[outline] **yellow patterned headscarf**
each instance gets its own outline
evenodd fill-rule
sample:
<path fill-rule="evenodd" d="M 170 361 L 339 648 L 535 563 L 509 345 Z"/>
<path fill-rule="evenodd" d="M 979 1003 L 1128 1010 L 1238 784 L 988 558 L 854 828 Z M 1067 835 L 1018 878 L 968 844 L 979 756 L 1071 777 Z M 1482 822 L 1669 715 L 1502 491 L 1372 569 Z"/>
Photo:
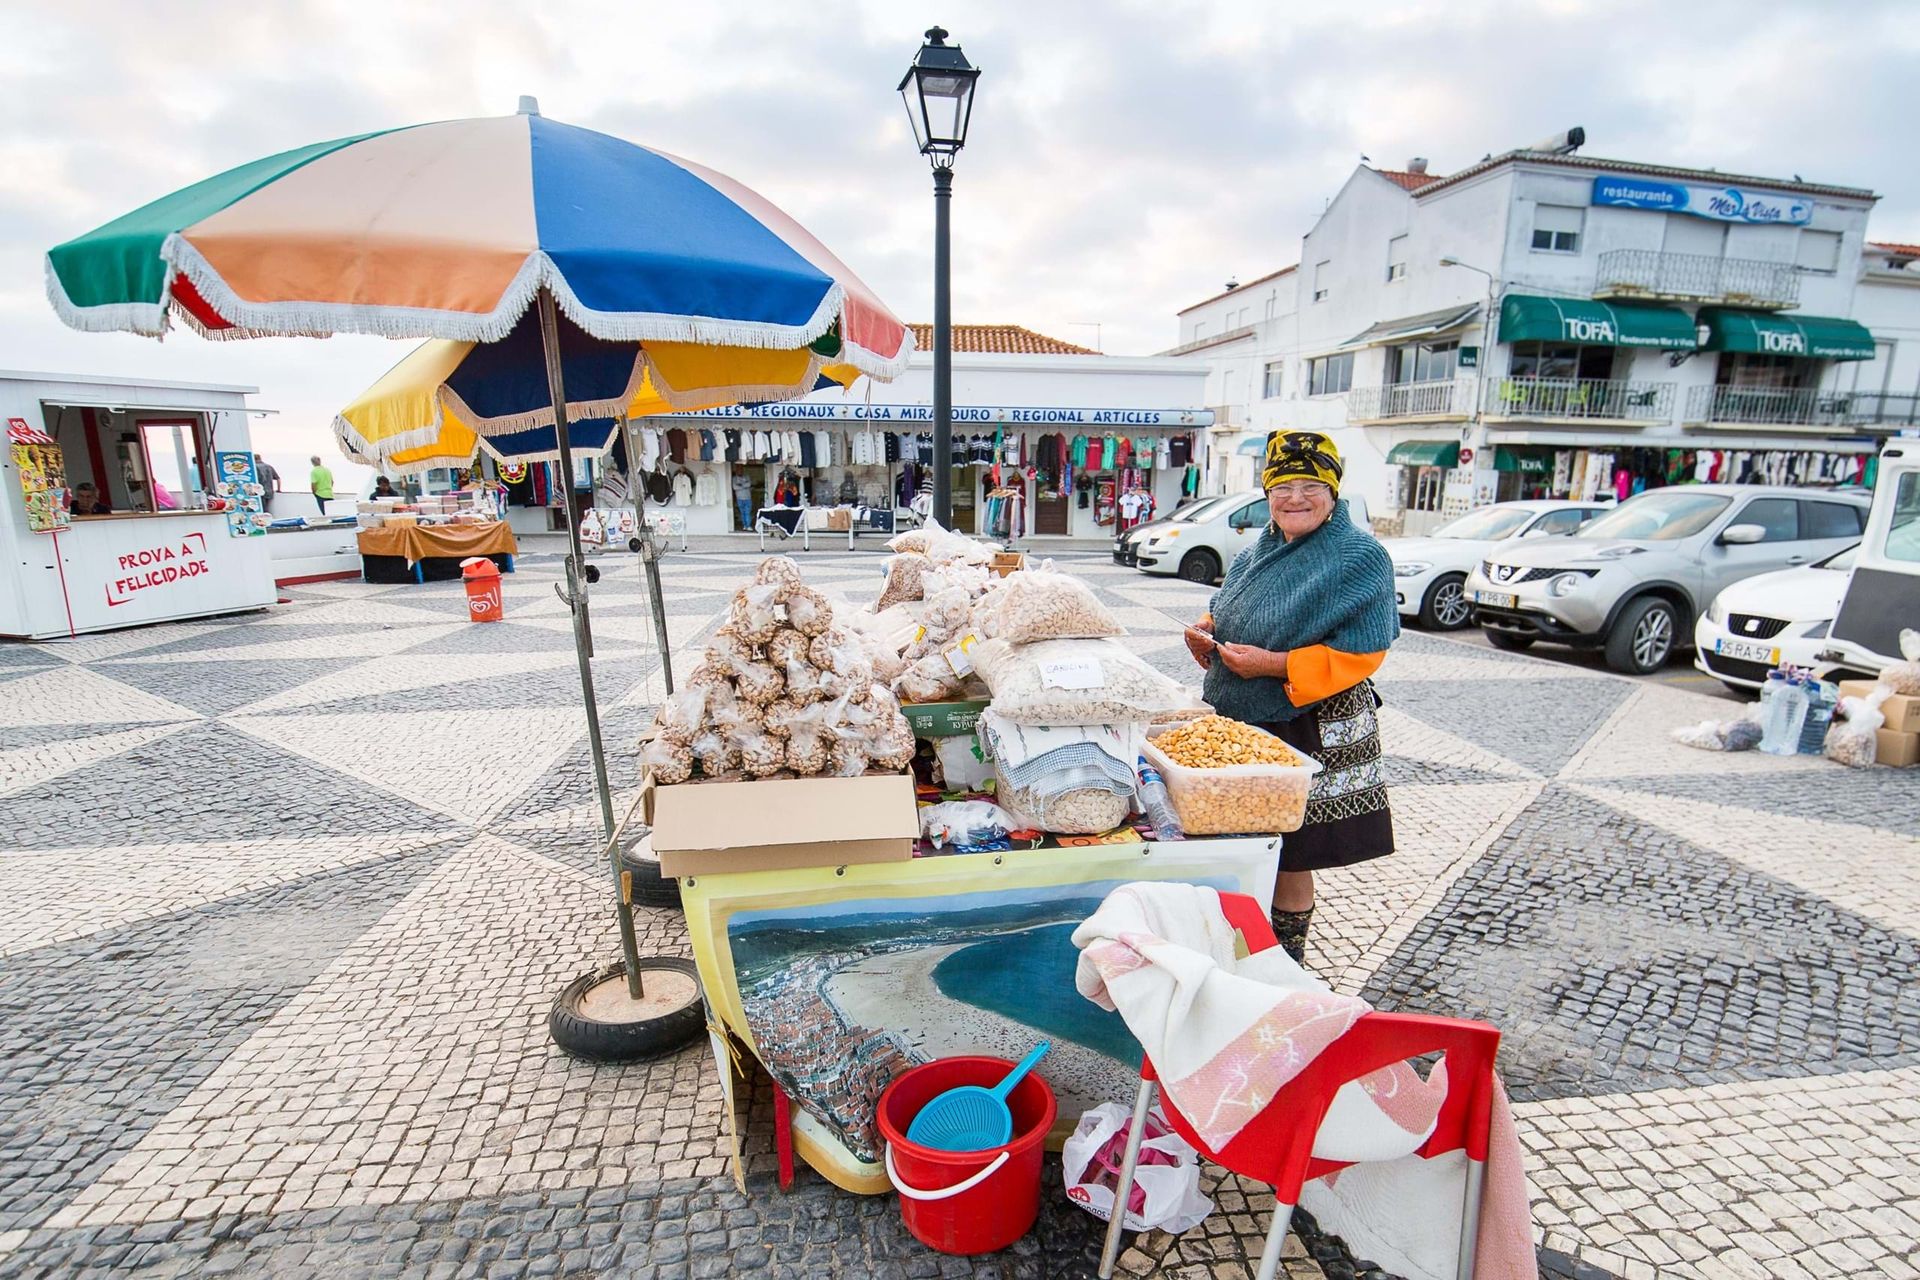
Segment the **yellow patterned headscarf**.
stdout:
<path fill-rule="evenodd" d="M 1337 445 L 1327 436 L 1318 432 L 1274 432 L 1269 436 L 1261 482 L 1263 490 L 1269 490 L 1285 480 L 1295 478 L 1321 481 L 1329 485 L 1337 496 L 1344 471 Z"/>

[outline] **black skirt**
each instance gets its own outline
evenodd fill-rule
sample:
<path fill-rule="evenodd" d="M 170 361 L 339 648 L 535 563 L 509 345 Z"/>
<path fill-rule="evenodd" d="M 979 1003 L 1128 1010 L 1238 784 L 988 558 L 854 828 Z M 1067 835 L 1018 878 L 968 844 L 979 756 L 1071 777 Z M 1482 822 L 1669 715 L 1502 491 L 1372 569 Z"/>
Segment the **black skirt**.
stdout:
<path fill-rule="evenodd" d="M 1314 780 L 1302 828 L 1283 837 L 1281 869 L 1292 873 L 1345 866 L 1385 856 L 1395 851 L 1376 712 L 1381 702 L 1369 680 L 1360 685 L 1329 698 L 1294 720 L 1259 725 L 1319 762 L 1323 770 Z"/>

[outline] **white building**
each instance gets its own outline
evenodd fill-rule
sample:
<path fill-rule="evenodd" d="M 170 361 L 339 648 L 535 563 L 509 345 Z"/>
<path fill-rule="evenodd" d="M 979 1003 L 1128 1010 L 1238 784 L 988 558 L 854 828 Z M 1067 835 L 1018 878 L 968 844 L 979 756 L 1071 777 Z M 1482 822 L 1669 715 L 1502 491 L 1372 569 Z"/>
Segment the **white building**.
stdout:
<path fill-rule="evenodd" d="M 957 461 L 950 472 L 954 524 L 961 531 L 1030 540 L 1111 538 L 1122 519 L 1119 499 L 1135 489 L 1151 495 L 1156 513 L 1171 511 L 1185 492 L 1198 493 L 1211 414 L 1204 406 L 1206 366 L 1183 359 L 1109 356 L 1013 325 L 955 325 L 952 394 Z M 914 466 L 916 487 L 931 486 L 931 470 L 919 464 L 918 439 L 932 430 L 931 335 L 916 325 L 918 348 L 903 376 L 884 386 L 860 380 L 849 393 L 833 387 L 799 400 L 647 419 L 641 424 L 658 432 L 727 432 L 736 449 L 741 431 L 764 435 L 776 449 L 779 435 L 809 434 L 803 457 L 728 460 L 722 443 L 715 458 L 701 461 L 682 439 L 683 461 L 662 460 L 661 470 L 685 474 L 693 502 L 669 501 L 666 511 L 685 515 L 690 534 L 727 532 L 740 526 L 732 501 L 734 474 L 746 476 L 754 509 L 766 501 L 781 471 L 794 471 L 819 519 L 834 504 L 895 505 L 904 468 Z M 1011 492 L 1019 494 L 1014 529 L 997 524 Z M 700 503 L 701 493 L 720 500 Z"/>
<path fill-rule="evenodd" d="M 1910 247 L 1870 245 L 1866 225 L 1876 197 L 1866 190 L 1583 157 L 1561 151 L 1517 150 L 1447 176 L 1431 174 L 1421 159 L 1401 171 L 1358 167 L 1302 240 L 1298 264 L 1180 311 L 1177 355 L 1209 365 L 1208 403 L 1216 409 L 1215 488 L 1251 483 L 1264 433 L 1285 426 L 1329 431 L 1342 446 L 1351 481 L 1388 520 L 1414 533 L 1471 506 L 1508 497 L 1631 493 L 1670 477 L 1749 473 L 1830 482 L 1857 478 L 1880 438 L 1913 422 L 1920 385 L 1920 290 Z"/>

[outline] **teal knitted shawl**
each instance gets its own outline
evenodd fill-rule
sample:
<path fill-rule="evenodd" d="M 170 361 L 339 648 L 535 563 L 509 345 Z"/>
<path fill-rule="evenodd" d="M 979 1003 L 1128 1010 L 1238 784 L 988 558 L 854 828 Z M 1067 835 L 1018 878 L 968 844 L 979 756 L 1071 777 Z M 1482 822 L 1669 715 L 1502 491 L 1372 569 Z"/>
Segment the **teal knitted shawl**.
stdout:
<path fill-rule="evenodd" d="M 1279 652 L 1319 644 L 1354 655 L 1384 651 L 1400 633 L 1391 560 L 1378 541 L 1352 524 L 1346 503 L 1341 501 L 1323 526 L 1289 543 L 1271 523 L 1257 542 L 1236 557 L 1210 607 L 1216 639 Z M 1283 680 L 1269 677 L 1243 678 L 1229 671 L 1216 653 L 1204 679 L 1205 698 L 1220 714 L 1247 722 L 1291 721 L 1309 708 L 1295 706 L 1287 696 Z"/>

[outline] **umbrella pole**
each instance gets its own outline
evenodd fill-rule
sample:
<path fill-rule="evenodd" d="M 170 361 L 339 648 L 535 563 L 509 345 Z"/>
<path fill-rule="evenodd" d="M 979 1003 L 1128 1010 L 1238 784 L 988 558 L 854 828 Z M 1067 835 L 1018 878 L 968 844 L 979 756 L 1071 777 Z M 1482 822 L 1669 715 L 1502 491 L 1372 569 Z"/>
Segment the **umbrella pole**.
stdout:
<path fill-rule="evenodd" d="M 567 597 L 572 616 L 578 666 L 587 721 L 591 762 L 610 863 L 617 882 L 620 873 L 617 848 L 614 841 L 615 820 L 590 661 L 592 649 L 584 559 L 572 494 L 573 464 L 566 409 L 566 399 L 554 301 L 549 289 L 542 285 L 537 300 L 544 356 L 555 417 L 556 441 L 565 493 L 569 550 L 567 565 Z M 615 895 L 629 994 L 637 1000 L 644 994 L 631 909 L 623 894 Z"/>
<path fill-rule="evenodd" d="M 675 692 L 666 624 L 663 590 L 658 564 L 660 549 L 653 539 L 653 532 L 645 517 L 645 490 L 634 462 L 638 455 L 637 443 L 632 432 L 632 422 L 629 418 L 624 425 L 627 432 L 626 447 L 630 484 L 636 515 L 637 536 L 652 613 L 657 646 L 659 651 L 666 695 Z"/>

